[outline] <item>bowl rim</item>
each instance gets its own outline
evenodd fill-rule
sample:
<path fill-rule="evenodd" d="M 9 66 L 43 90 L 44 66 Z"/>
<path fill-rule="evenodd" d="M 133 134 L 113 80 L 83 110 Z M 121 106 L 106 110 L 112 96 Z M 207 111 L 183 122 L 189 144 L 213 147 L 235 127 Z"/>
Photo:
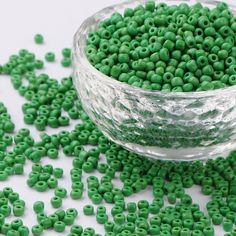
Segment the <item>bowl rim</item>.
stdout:
<path fill-rule="evenodd" d="M 73 64 L 74 70 L 78 69 L 75 62 L 81 61 L 80 66 L 87 70 L 96 75 L 97 79 L 100 80 L 108 85 L 117 86 L 125 91 L 129 91 L 134 93 L 136 92 L 144 95 L 168 97 L 188 99 L 189 98 L 201 98 L 214 97 L 217 95 L 221 96 L 228 95 L 236 91 L 236 85 L 230 86 L 224 88 L 213 90 L 206 91 L 182 92 L 168 92 L 156 90 L 149 90 L 133 86 L 123 82 L 121 82 L 111 77 L 104 74 L 95 68 L 89 61 L 86 55 L 85 51 L 86 45 L 81 44 L 81 40 L 85 40 L 86 43 L 87 36 L 84 32 L 88 26 L 91 26 L 91 22 L 93 22 L 95 27 L 99 22 L 98 20 L 102 20 L 101 17 L 106 11 L 106 14 L 111 14 L 119 10 L 125 9 L 128 5 L 137 3 L 138 4 L 143 4 L 149 0 L 127 0 L 120 3 L 111 5 L 100 10 L 84 20 L 76 32 L 73 39 Z M 165 0 L 166 3 L 175 3 L 179 2 L 195 4 L 198 3 L 206 4 L 214 6 L 218 3 L 220 3 L 223 1 L 213 0 Z M 236 5 L 228 4 L 231 10 L 236 13 Z M 162 2 L 159 0 L 153 0 L 156 2 Z"/>

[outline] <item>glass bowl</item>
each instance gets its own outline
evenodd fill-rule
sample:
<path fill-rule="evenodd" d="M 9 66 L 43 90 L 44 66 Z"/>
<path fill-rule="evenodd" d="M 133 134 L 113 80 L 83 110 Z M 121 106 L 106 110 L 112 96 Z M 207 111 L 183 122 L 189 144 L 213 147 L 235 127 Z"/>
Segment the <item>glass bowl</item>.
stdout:
<path fill-rule="evenodd" d="M 85 20 L 78 30 L 74 37 L 73 60 L 73 74 L 74 82 L 84 109 L 89 116 L 106 136 L 116 143 L 126 148 L 139 154 L 157 159 L 184 161 L 199 160 L 215 156 L 236 148 L 236 86 L 227 87 L 227 88 L 204 92 L 188 92 L 190 93 L 150 91 L 138 88 L 129 85 L 118 81 L 103 74 L 91 65 L 87 58 L 85 53 L 86 41 L 88 33 L 95 30 L 99 22 L 111 16 L 114 11 L 123 12 L 126 7 L 132 8 L 146 1 L 135 0 L 126 2 L 106 8 L 102 10 Z M 184 2 L 189 4 L 193 4 L 199 1 L 169 1 L 164 2 L 170 5 L 177 4 Z M 218 3 L 215 1 L 200 1 L 204 5 L 211 8 Z M 236 9 L 230 5 L 232 10 Z"/>

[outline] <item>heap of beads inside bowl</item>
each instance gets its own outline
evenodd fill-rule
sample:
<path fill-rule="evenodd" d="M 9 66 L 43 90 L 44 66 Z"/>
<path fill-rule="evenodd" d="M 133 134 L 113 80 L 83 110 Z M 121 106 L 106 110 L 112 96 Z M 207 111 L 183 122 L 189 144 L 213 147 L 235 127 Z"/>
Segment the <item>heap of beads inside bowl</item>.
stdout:
<path fill-rule="evenodd" d="M 89 60 L 94 67 L 104 74 L 112 78 L 130 85 L 151 90 L 159 90 L 167 92 L 173 91 L 178 92 L 204 91 L 222 88 L 236 84 L 236 46 L 235 41 L 236 23 L 236 19 L 232 12 L 225 3 L 218 3 L 214 9 L 203 7 L 200 3 L 190 6 L 185 3 L 169 6 L 164 3 L 157 4 L 153 1 L 149 1 L 144 5 L 139 5 L 133 9 L 129 8 L 125 9 L 123 14 L 115 12 L 111 17 L 106 19 L 100 23 L 97 30 L 89 34 L 87 42 L 86 53 Z"/>

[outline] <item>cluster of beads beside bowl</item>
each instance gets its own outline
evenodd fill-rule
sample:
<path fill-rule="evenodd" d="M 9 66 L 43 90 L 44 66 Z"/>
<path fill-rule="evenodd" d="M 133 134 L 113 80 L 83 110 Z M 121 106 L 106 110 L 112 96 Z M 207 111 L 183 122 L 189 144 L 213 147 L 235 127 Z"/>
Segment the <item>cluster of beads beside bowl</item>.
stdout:
<path fill-rule="evenodd" d="M 122 82 L 138 87 L 151 90 L 171 91 L 180 92 L 204 91 L 222 88 L 236 84 L 236 48 L 235 43 L 236 19 L 225 3 L 219 3 L 213 10 L 203 6 L 199 3 L 189 7 L 185 2 L 178 5 L 169 6 L 164 3 L 157 4 L 153 1 L 149 1 L 144 5 L 139 5 L 133 9 L 125 8 L 123 16 L 119 13 L 113 13 L 111 17 L 100 22 L 97 30 L 89 34 L 87 41 L 86 54 L 91 64 L 104 74 Z"/>

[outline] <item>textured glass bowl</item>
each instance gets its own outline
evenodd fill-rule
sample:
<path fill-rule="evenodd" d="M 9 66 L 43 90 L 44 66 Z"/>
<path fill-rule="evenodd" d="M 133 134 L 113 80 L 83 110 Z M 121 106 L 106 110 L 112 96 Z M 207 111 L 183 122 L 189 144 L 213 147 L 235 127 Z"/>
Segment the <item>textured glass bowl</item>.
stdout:
<path fill-rule="evenodd" d="M 96 29 L 98 22 L 111 16 L 114 11 L 122 12 L 127 6 L 132 8 L 145 2 L 139 0 L 131 1 L 106 8 L 85 20 L 77 32 L 74 38 L 73 65 L 73 76 L 75 85 L 84 108 L 88 115 L 98 126 L 107 137 L 126 148 L 142 155 L 158 159 L 183 161 L 184 160 L 200 160 L 218 155 L 233 149 L 236 147 L 236 86 L 205 92 L 178 93 L 172 92 L 167 93 L 158 91 L 150 91 L 134 87 L 118 81 L 103 74 L 94 68 L 88 60 L 85 54 L 86 41 L 88 33 Z M 164 2 L 171 5 L 183 2 L 190 4 L 196 3 L 196 1 L 169 1 Z M 200 1 L 205 5 L 209 7 L 213 6 L 218 2 L 212 1 Z"/>

